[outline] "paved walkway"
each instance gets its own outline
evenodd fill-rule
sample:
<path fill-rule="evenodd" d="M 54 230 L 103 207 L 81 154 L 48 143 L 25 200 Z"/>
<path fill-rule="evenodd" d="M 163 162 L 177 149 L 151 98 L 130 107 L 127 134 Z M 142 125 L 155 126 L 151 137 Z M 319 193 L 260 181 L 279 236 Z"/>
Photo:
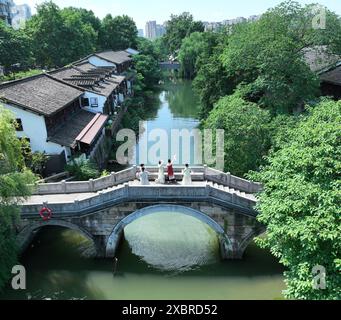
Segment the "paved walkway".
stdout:
<path fill-rule="evenodd" d="M 45 202 L 52 204 L 67 203 L 71 203 L 77 200 L 81 201 L 82 200 L 90 198 L 94 196 L 98 195 L 99 191 L 94 193 L 82 193 L 62 194 L 40 195 L 34 195 L 26 199 L 23 204 L 27 205 L 31 205 L 42 204 Z M 178 187 L 182 185 L 179 181 L 177 184 L 171 184 L 161 185 L 154 182 L 150 182 L 150 186 L 167 186 L 167 187 L 171 186 Z M 193 182 L 191 186 L 204 186 L 208 183 L 205 180 L 200 182 Z M 139 186 L 140 184 L 139 180 L 129 181 L 129 185 L 134 186 Z M 118 187 L 116 186 L 112 187 L 99 192 L 104 192 L 112 190 Z"/>

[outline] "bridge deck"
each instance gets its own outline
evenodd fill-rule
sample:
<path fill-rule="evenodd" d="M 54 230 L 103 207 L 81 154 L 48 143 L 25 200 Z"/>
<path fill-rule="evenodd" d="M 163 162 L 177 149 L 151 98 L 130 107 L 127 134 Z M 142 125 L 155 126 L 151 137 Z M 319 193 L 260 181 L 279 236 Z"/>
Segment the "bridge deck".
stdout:
<path fill-rule="evenodd" d="M 71 203 L 78 199 L 79 201 L 91 198 L 98 194 L 98 192 L 91 193 L 87 192 L 85 193 L 80 193 L 60 194 L 38 195 L 34 195 L 24 200 L 22 204 L 25 205 L 41 205 L 44 203 L 54 204 Z M 251 200 L 256 201 L 255 195 L 236 190 L 206 181 L 193 181 L 192 186 L 205 186 L 209 184 L 218 188 L 223 189 L 226 191 L 233 192 L 241 194 Z M 140 182 L 138 180 L 134 180 L 127 183 L 131 186 L 140 186 Z M 169 184 L 163 185 L 169 187 L 173 187 L 175 188 L 181 186 L 181 182 L 177 182 L 177 184 Z M 113 190 L 122 186 L 123 185 L 119 185 L 103 190 L 104 192 Z M 164 186 L 151 181 L 149 186 L 158 186 Z"/>

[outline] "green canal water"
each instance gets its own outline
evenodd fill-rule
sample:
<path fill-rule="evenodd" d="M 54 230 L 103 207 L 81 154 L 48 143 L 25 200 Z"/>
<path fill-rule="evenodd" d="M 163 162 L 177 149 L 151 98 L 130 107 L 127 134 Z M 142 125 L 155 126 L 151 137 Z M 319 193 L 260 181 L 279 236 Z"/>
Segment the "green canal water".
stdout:
<path fill-rule="evenodd" d="M 91 242 L 74 231 L 56 227 L 46 227 L 40 230 L 30 247 L 21 258 L 21 262 L 27 269 L 27 290 L 15 291 L 8 287 L 0 297 L 0 299 L 202 299 L 282 299 L 281 293 L 285 286 L 283 280 L 283 269 L 270 253 L 260 249 L 253 243 L 248 248 L 242 261 L 221 261 L 219 257 L 219 244 L 216 233 L 205 224 L 195 218 L 178 213 L 163 212 L 150 215 L 137 220 L 126 227 L 123 240 L 118 253 L 118 261 L 115 273 L 113 259 L 92 259 L 94 250 Z M 168 85 L 160 95 L 160 106 L 156 115 L 148 121 L 148 127 L 169 129 L 176 128 L 195 128 L 198 124 L 196 117 L 198 105 L 189 82 Z"/>

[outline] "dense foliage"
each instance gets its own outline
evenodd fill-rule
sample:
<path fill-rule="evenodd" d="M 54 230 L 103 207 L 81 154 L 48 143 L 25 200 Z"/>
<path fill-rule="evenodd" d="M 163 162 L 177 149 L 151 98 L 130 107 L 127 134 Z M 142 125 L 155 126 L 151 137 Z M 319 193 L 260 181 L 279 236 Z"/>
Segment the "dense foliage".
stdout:
<path fill-rule="evenodd" d="M 194 83 L 202 102 L 202 117 L 205 118 L 219 98 L 227 94 L 231 94 L 241 84 L 245 85 L 246 98 L 250 101 L 255 102 L 262 107 L 269 109 L 273 114 L 292 113 L 299 108 L 319 95 L 319 80 L 315 73 L 311 71 L 304 58 L 304 54 L 308 48 L 320 49 L 330 53 L 341 54 L 341 40 L 339 36 L 341 32 L 341 24 L 340 17 L 326 9 L 326 29 L 314 29 L 312 22 L 316 13 L 311 5 L 303 6 L 293 1 L 287 1 L 274 8 L 267 11 L 258 21 L 239 24 L 227 30 L 223 29 L 215 33 L 214 41 L 210 41 L 208 33 L 199 33 L 188 35 L 182 40 L 178 58 L 182 64 L 183 71 L 182 75 L 189 78 L 196 76 Z"/>
<path fill-rule="evenodd" d="M 8 26 L 0 19 L 0 65 L 11 70 L 12 66 L 18 63 L 24 68 L 31 64 L 31 54 L 30 50 L 29 39 L 25 34 L 19 31 L 14 30 Z"/>
<path fill-rule="evenodd" d="M 27 184 L 34 182 L 34 177 L 32 173 L 25 168 L 24 160 L 21 155 L 22 147 L 20 142 L 16 137 L 16 133 L 14 125 L 14 119 L 10 112 L 0 107 L 0 253 L 0 290 L 9 278 L 12 267 L 17 263 L 17 251 L 14 225 L 18 218 L 18 197 L 28 196 L 31 191 Z"/>
<path fill-rule="evenodd" d="M 166 33 L 164 37 L 164 41 L 167 48 L 170 53 L 174 53 L 180 49 L 183 40 L 193 32 L 204 32 L 204 26 L 202 22 L 198 21 L 194 21 L 193 17 L 189 12 L 185 12 L 179 15 L 172 15 L 170 20 L 167 23 Z"/>
<path fill-rule="evenodd" d="M 271 136 L 270 115 L 268 111 L 260 109 L 255 103 L 247 102 L 237 94 L 225 97 L 219 100 L 210 114 L 208 118 L 204 123 L 205 128 L 210 129 L 225 129 L 225 135 L 224 144 L 225 150 L 225 169 L 235 175 L 239 176 L 243 176 L 250 170 L 257 170 L 262 163 L 264 157 L 267 153 L 270 147 Z"/>
<path fill-rule="evenodd" d="M 340 275 L 341 261 L 341 212 L 340 207 L 341 191 L 341 102 L 324 101 L 315 107 L 309 108 L 309 114 L 297 126 L 287 132 L 287 142 L 279 150 L 272 152 L 267 161 L 267 165 L 259 172 L 252 174 L 252 178 L 262 182 L 265 186 L 264 192 L 260 194 L 260 202 L 258 206 L 260 213 L 259 220 L 267 226 L 267 237 L 259 240 L 260 245 L 270 250 L 288 269 L 286 276 L 287 289 L 286 294 L 288 298 L 301 299 L 340 299 L 341 279 Z M 326 270 L 327 286 L 325 290 L 316 290 L 313 286 L 313 268 L 318 265 L 323 266 Z"/>
<path fill-rule="evenodd" d="M 71 7 L 60 9 L 56 4 L 51 1 L 47 1 L 37 6 L 37 12 L 26 24 L 24 28 L 16 31 L 9 27 L 0 20 L 0 65 L 5 66 L 7 71 L 11 71 L 13 65 L 20 63 L 20 69 L 24 70 L 37 67 L 44 68 L 48 68 L 64 66 L 98 50 L 105 50 L 109 49 L 120 50 L 137 47 L 137 29 L 133 20 L 127 16 L 121 16 L 113 17 L 109 14 L 102 20 L 98 19 L 93 12 L 85 9 Z"/>
<path fill-rule="evenodd" d="M 97 168 L 97 165 L 87 159 L 79 158 L 80 159 L 75 159 L 66 166 L 66 171 L 68 171 L 72 177 L 73 176 L 78 181 L 86 181 L 90 179 L 94 179 L 98 178 L 102 175 L 101 174 Z"/>
<path fill-rule="evenodd" d="M 113 17 L 109 14 L 103 19 L 99 34 L 99 44 L 102 49 L 123 50 L 129 48 L 136 48 L 137 44 L 137 36 L 138 32 L 134 21 L 129 17 L 125 15 L 121 16 Z"/>

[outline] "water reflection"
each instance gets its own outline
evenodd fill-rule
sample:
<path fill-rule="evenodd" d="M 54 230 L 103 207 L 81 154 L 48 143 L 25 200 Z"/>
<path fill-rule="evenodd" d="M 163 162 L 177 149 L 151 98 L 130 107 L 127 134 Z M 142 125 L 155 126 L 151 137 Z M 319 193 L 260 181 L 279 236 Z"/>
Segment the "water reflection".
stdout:
<path fill-rule="evenodd" d="M 135 221 L 127 226 L 124 231 L 126 240 L 129 244 L 133 254 L 139 257 L 150 266 L 161 271 L 170 271 L 178 273 L 197 269 L 201 266 L 214 263 L 219 260 L 219 241 L 216 233 L 207 225 L 194 218 L 177 213 L 159 212 Z"/>

